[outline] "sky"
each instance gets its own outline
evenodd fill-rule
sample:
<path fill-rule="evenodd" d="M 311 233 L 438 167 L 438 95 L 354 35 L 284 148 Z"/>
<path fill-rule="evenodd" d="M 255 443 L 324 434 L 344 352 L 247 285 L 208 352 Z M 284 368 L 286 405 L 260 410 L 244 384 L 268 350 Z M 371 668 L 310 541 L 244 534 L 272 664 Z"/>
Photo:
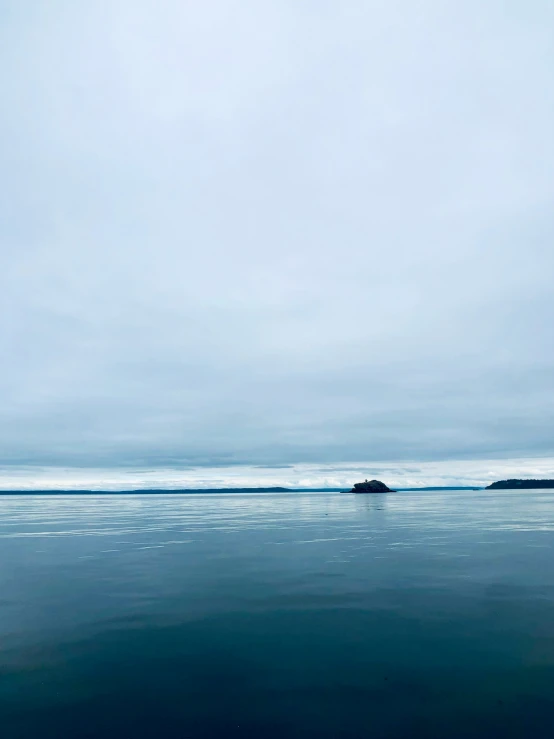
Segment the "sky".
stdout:
<path fill-rule="evenodd" d="M 145 468 L 113 466 L 109 468 L 34 466 L 24 467 L 6 466 L 0 476 L 0 491 L 91 491 L 115 491 L 234 488 L 283 486 L 294 489 L 341 488 L 347 492 L 355 482 L 370 478 L 380 478 L 393 488 L 416 488 L 424 486 L 471 486 L 484 487 L 499 479 L 527 478 L 536 479 L 554 478 L 554 457 L 533 459 L 487 460 L 443 460 L 436 462 L 386 463 L 294 464 L 268 465 L 194 466 L 174 468 L 153 467 Z"/>
<path fill-rule="evenodd" d="M 549 1 L 327 0 L 204 0 L 96 0 L 90 3 L 0 0 L 0 347 L 0 486 L 12 479 L 67 479 L 183 480 L 340 482 L 366 469 L 417 482 L 501 478 L 513 471 L 554 472 L 553 209 L 554 183 L 554 5 Z"/>

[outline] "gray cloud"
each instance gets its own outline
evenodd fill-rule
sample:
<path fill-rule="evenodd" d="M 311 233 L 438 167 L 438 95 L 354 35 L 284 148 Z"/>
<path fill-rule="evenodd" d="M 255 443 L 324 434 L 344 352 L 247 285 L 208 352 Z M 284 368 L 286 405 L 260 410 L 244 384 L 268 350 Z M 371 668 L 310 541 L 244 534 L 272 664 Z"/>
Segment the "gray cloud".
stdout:
<path fill-rule="evenodd" d="M 109 490 L 204 488 L 283 485 L 299 488 L 349 487 L 356 481 L 375 475 L 396 487 L 439 486 L 484 486 L 495 480 L 519 477 L 538 478 L 552 478 L 554 474 L 554 457 L 536 459 L 482 460 L 453 460 L 421 463 L 417 466 L 408 467 L 394 463 L 377 467 L 362 463 L 335 465 L 304 464 L 283 466 L 277 468 L 235 465 L 214 467 L 203 466 L 193 467 L 137 469 L 120 467 L 102 468 L 36 466 L 20 467 L 9 464 L 0 470 L 0 490 L 66 489 Z"/>
<path fill-rule="evenodd" d="M 504 3 L 370 2 L 319 3 L 140 0 L 69 4 L 56 0 L 47 4 L 3 3 L 0 54 L 4 114 L 0 120 L 1 338 L 5 358 L 0 367 L 0 442 L 4 464 L 165 467 L 353 463 L 544 456 L 552 451 L 554 352 L 552 329 L 554 110 L 552 27 L 554 8 L 543 1 L 507 9 Z"/>

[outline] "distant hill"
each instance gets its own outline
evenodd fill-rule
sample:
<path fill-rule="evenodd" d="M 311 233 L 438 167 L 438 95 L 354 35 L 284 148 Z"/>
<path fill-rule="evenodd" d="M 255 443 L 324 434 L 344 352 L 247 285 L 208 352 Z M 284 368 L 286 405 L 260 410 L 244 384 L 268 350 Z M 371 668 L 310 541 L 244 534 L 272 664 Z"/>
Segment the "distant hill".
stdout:
<path fill-rule="evenodd" d="M 0 495 L 102 495 L 106 494 L 113 495 L 126 495 L 130 494 L 135 495 L 141 494 L 152 495 L 188 494 L 247 493 L 270 493 L 293 492 L 291 489 L 282 487 L 258 488 L 225 488 L 203 489 L 145 489 L 123 490 L 65 490 L 61 489 L 41 490 L 0 490 Z"/>
<path fill-rule="evenodd" d="M 520 479 L 511 479 L 494 482 L 485 489 L 543 489 L 554 488 L 554 480 Z"/>
<path fill-rule="evenodd" d="M 336 487 L 332 488 L 326 487 L 300 488 L 272 487 L 250 487 L 248 488 L 214 488 L 210 489 L 202 488 L 168 489 L 95 490 L 91 489 L 23 489 L 0 490 L 0 496 L 5 495 L 72 495 L 76 496 L 97 495 L 181 495 L 208 494 L 284 493 L 323 492 L 343 492 L 345 487 Z M 483 488 L 467 487 L 419 487 L 417 488 L 396 488 L 397 491 L 419 491 L 478 490 Z"/>
<path fill-rule="evenodd" d="M 475 491 L 483 489 L 482 487 L 458 486 L 450 486 L 446 487 L 442 486 L 440 487 L 426 487 L 404 488 L 397 488 L 397 491 L 444 491 L 453 490 L 451 491 L 464 490 Z"/>

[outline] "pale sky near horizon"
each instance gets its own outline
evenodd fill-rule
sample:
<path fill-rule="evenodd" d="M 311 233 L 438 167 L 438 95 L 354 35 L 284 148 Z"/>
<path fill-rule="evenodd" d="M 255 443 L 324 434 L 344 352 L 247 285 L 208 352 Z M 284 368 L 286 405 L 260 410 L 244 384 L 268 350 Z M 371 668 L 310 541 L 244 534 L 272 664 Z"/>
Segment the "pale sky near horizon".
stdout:
<path fill-rule="evenodd" d="M 499 460 L 494 473 L 537 469 L 552 474 L 554 403 L 554 238 L 554 4 L 549 2 L 329 1 L 99 0 L 88 3 L 0 0 L 0 257 L 0 344 L 0 467 L 19 468 L 254 469 L 269 465 L 300 465 L 297 478 L 327 480 L 335 467 L 374 463 L 386 470 L 410 465 L 424 481 L 443 479 L 446 461 L 464 478 L 485 474 L 489 460 Z"/>
<path fill-rule="evenodd" d="M 75 467 L 70 468 L 9 465 L 0 469 L 0 492 L 14 490 L 83 490 L 122 491 L 152 489 L 190 489 L 286 486 L 292 488 L 342 487 L 346 491 L 356 482 L 369 478 L 380 478 L 392 487 L 403 488 L 429 486 L 485 486 L 499 479 L 525 478 L 530 479 L 554 479 L 554 457 L 536 459 L 446 460 L 435 462 L 397 462 L 383 463 L 247 465 L 211 467 L 206 466 L 173 468 Z"/>

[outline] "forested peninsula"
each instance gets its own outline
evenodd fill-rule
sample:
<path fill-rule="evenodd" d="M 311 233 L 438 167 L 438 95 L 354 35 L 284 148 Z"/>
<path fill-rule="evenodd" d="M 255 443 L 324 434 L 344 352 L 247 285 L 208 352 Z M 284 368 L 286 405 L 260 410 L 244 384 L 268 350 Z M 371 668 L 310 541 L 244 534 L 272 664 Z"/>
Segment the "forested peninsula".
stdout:
<path fill-rule="evenodd" d="M 533 479 L 511 479 L 494 482 L 485 489 L 507 489 L 511 490 L 518 489 L 537 489 L 554 488 L 554 480 L 550 479 L 541 480 Z"/>

